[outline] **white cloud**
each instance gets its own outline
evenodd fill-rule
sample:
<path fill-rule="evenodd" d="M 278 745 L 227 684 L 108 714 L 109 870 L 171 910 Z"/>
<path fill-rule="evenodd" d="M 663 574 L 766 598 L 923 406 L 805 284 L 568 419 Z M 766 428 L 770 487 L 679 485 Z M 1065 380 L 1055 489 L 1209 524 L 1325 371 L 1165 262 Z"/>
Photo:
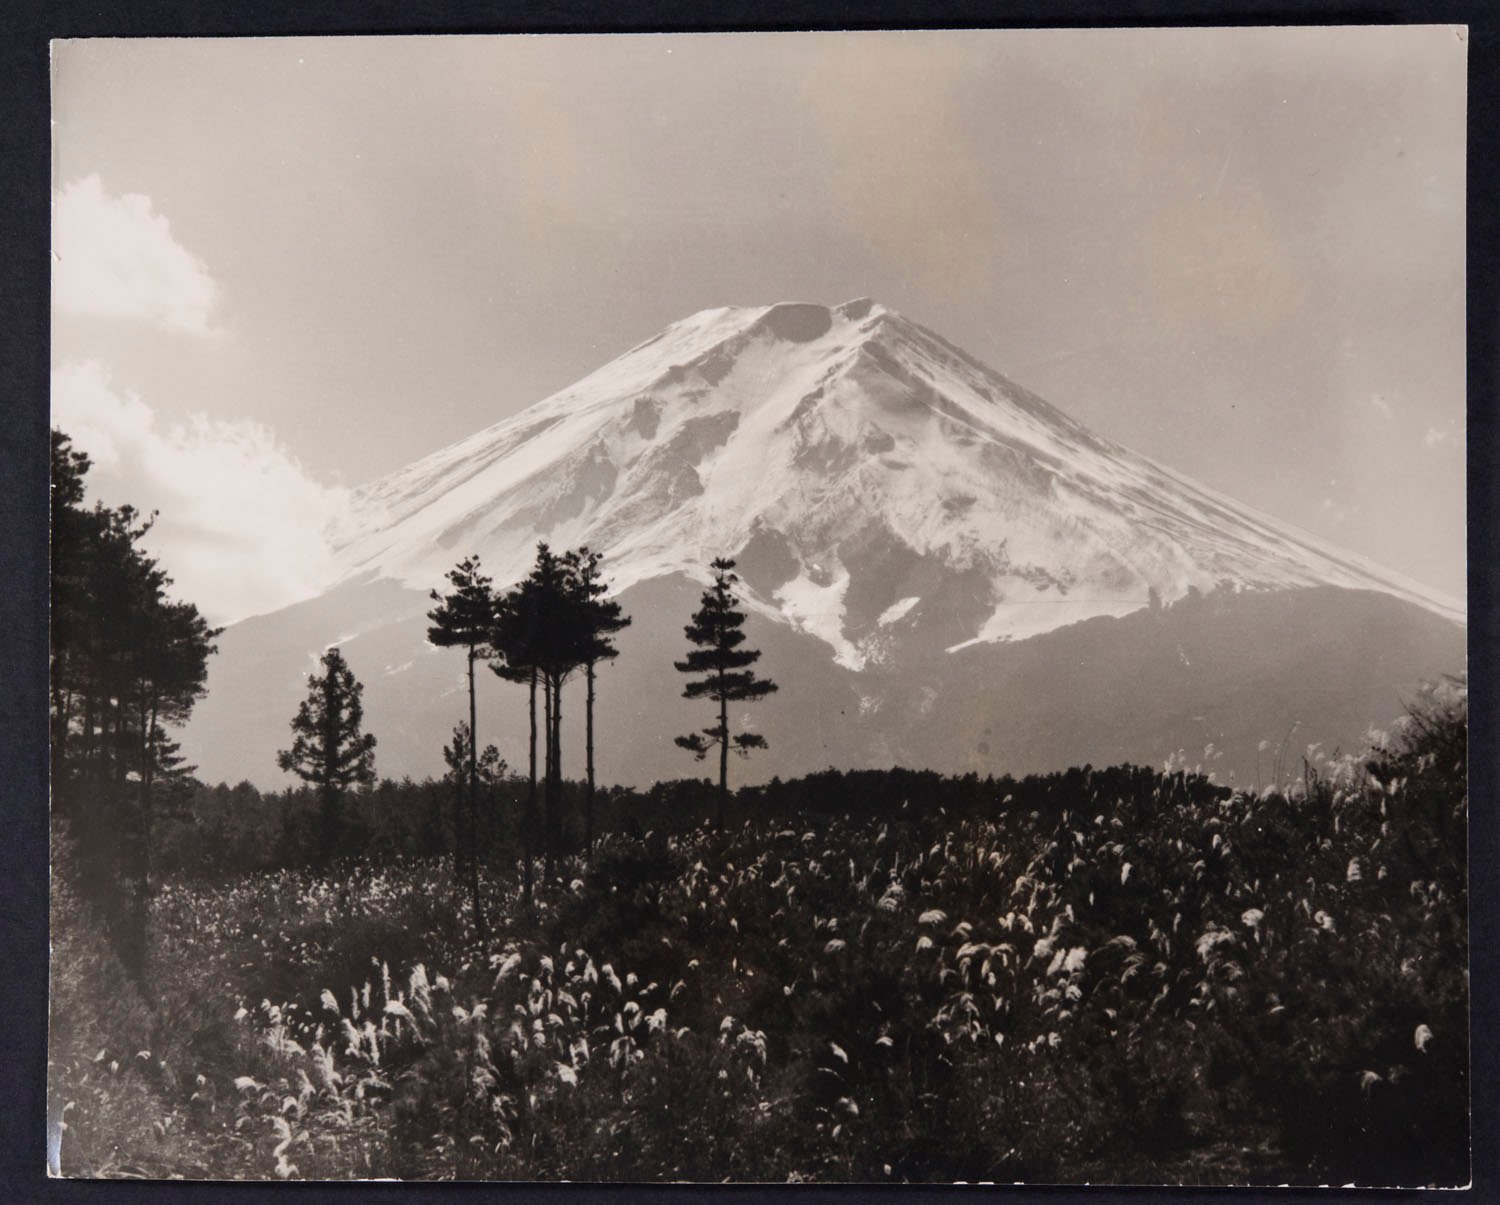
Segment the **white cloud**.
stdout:
<path fill-rule="evenodd" d="M 167 218 L 155 211 L 151 199 L 141 194 L 109 195 L 96 173 L 70 184 L 55 198 L 53 237 L 53 304 L 64 313 L 143 320 L 169 330 L 207 336 L 214 332 L 209 318 L 219 290 L 203 262 L 174 239 Z"/>
<path fill-rule="evenodd" d="M 1430 427 L 1426 430 L 1423 439 L 1424 446 L 1431 448 L 1443 445 L 1457 444 L 1457 438 L 1455 432 L 1451 427 L 1446 428 Z"/>
<path fill-rule="evenodd" d="M 1387 419 L 1392 419 L 1394 415 L 1393 405 L 1380 394 L 1373 394 L 1369 400 L 1371 405 L 1375 408 Z"/>
<path fill-rule="evenodd" d="M 349 491 L 316 483 L 264 425 L 248 421 L 225 422 L 194 415 L 187 424 L 158 425 L 153 409 L 134 394 L 117 390 L 97 362 L 71 363 L 53 372 L 52 418 L 95 463 L 89 475 L 90 496 L 113 506 L 129 502 L 144 512 L 161 512 L 145 543 L 174 579 L 172 595 L 194 603 L 215 623 L 230 622 L 311 596 L 327 584 L 329 558 L 328 531 L 347 514 Z"/>

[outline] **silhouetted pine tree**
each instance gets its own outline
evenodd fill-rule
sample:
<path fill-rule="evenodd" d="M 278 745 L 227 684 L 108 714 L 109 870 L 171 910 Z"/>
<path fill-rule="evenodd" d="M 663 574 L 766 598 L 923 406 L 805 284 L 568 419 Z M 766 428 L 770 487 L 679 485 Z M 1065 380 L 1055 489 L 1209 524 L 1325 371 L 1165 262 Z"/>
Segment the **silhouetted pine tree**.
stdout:
<path fill-rule="evenodd" d="M 497 600 L 490 645 L 500 654 L 500 660 L 490 666 L 499 677 L 528 686 L 529 728 L 528 754 L 529 776 L 522 826 L 523 850 L 523 893 L 528 906 L 533 898 L 533 867 L 538 785 L 538 738 L 537 693 L 542 680 L 543 636 L 544 585 L 555 573 L 555 558 L 546 542 L 539 542 L 532 573 Z"/>
<path fill-rule="evenodd" d="M 620 655 L 611 638 L 631 623 L 618 602 L 607 597 L 607 586 L 600 574 L 601 555 L 584 547 L 572 555 L 571 566 L 582 606 L 583 638 L 582 651 L 586 685 L 586 758 L 585 833 L 586 852 L 592 856 L 594 832 L 595 765 L 594 712 L 596 697 L 596 668 L 599 661 L 612 659 Z"/>
<path fill-rule="evenodd" d="M 427 614 L 431 624 L 426 635 L 432 644 L 442 647 L 462 647 L 466 652 L 470 733 L 476 730 L 476 698 L 474 678 L 475 661 L 489 654 L 487 647 L 493 624 L 494 600 L 490 579 L 481 573 L 478 557 L 468 557 L 446 575 L 451 589 L 445 596 L 434 589 L 429 597 L 440 605 Z M 455 796 L 455 870 L 467 859 L 464 844 L 468 835 L 459 796 Z M 476 773 L 471 745 L 467 781 L 468 790 L 463 797 L 472 794 Z"/>
<path fill-rule="evenodd" d="M 694 648 L 683 661 L 673 662 L 681 673 L 704 675 L 698 680 L 687 683 L 682 696 L 689 699 L 708 698 L 719 704 L 718 723 L 691 734 L 677 737 L 675 743 L 703 759 L 716 744 L 719 750 L 718 826 L 723 828 L 727 795 L 727 758 L 731 747 L 743 757 L 752 749 L 768 747 L 764 737 L 756 733 L 729 734 L 728 703 L 757 700 L 778 689 L 774 681 L 758 678 L 748 667 L 760 659 L 760 651 L 743 648 L 745 614 L 735 609 L 733 587 L 738 581 L 733 560 L 722 558 L 713 561 L 714 583 L 702 596 L 700 608 L 684 631 Z"/>
<path fill-rule="evenodd" d="M 84 479 L 91 462 L 54 428 L 51 445 L 52 599 L 50 715 L 53 812 L 73 824 L 86 886 L 112 919 L 112 933 L 126 968 L 144 982 L 147 916 L 151 889 L 151 848 L 156 784 L 171 763 L 162 723 L 182 724 L 205 691 L 207 662 L 218 634 L 191 604 L 167 601 L 170 576 L 139 546 L 152 524 L 131 507 L 84 509 Z"/>
<path fill-rule="evenodd" d="M 521 827 L 523 870 L 523 895 L 529 906 L 533 893 L 533 846 L 538 782 L 537 767 L 538 737 L 537 714 L 537 689 L 540 677 L 540 667 L 531 656 L 530 647 L 524 640 L 530 625 L 521 615 L 522 602 L 518 589 L 498 600 L 495 632 L 492 639 L 493 647 L 501 653 L 501 659 L 490 664 L 491 670 L 502 679 L 528 685 L 529 725 L 528 755 L 529 775 Z"/>
<path fill-rule="evenodd" d="M 137 735 L 134 772 L 137 777 L 133 822 L 126 825 L 121 844 L 127 890 L 127 964 L 134 962 L 144 973 L 147 920 L 153 880 L 152 853 L 160 782 L 165 779 L 168 785 L 183 772 L 177 744 L 166 737 L 162 723 L 185 724 L 196 701 L 206 693 L 207 656 L 215 650 L 213 639 L 218 635 L 191 604 L 162 602 L 159 597 L 137 599 L 130 668 L 131 729 Z"/>
<path fill-rule="evenodd" d="M 97 536 L 100 523 L 98 515 L 84 508 L 84 478 L 91 464 L 87 455 L 72 448 L 70 438 L 55 428 L 51 433 L 50 559 L 51 563 L 50 683 L 51 697 L 51 777 L 54 807 L 64 811 L 72 801 L 68 791 L 68 753 L 83 677 L 83 645 L 88 626 L 87 567 L 90 545 Z"/>
<path fill-rule="evenodd" d="M 492 642 L 505 656 L 506 666 L 495 671 L 510 680 L 529 682 L 531 690 L 531 782 L 528 809 L 534 806 L 536 774 L 536 686 L 541 685 L 543 697 L 543 842 L 546 877 L 550 880 L 560 841 L 561 811 L 561 745 L 562 687 L 570 675 L 584 663 L 589 645 L 586 607 L 575 569 L 577 554 L 556 555 L 545 542 L 539 543 L 532 572 L 497 604 Z"/>
<path fill-rule="evenodd" d="M 345 791 L 352 785 L 374 782 L 375 735 L 362 732 L 362 688 L 345 661 L 339 648 L 330 648 L 322 658 L 323 673 L 308 676 L 309 693 L 290 724 L 295 738 L 290 749 L 277 752 L 277 764 L 282 770 L 291 772 L 317 789 L 319 804 L 317 861 L 320 867 L 329 864 L 342 829 L 342 802 Z"/>
<path fill-rule="evenodd" d="M 576 571 L 576 554 L 571 553 L 553 559 L 538 581 L 541 663 L 547 708 L 547 767 L 544 802 L 545 872 L 548 879 L 552 879 L 556 857 L 560 852 L 562 828 L 562 747 L 563 685 L 584 662 L 589 640 L 586 608 Z"/>
<path fill-rule="evenodd" d="M 466 652 L 470 734 L 477 732 L 474 669 L 476 660 L 494 655 L 488 644 L 494 627 L 495 598 L 490 579 L 481 572 L 478 557 L 467 557 L 446 575 L 451 589 L 445 596 L 434 590 L 429 597 L 440 605 L 429 613 L 428 640 L 441 647 L 463 647 Z M 456 877 L 467 866 L 477 933 L 482 941 L 486 931 L 481 907 L 476 854 L 473 848 L 477 835 L 477 771 L 473 740 L 469 742 L 468 788 L 466 793 L 455 793 L 454 869 Z M 464 824 L 464 809 L 459 800 L 466 794 L 468 823 Z"/>

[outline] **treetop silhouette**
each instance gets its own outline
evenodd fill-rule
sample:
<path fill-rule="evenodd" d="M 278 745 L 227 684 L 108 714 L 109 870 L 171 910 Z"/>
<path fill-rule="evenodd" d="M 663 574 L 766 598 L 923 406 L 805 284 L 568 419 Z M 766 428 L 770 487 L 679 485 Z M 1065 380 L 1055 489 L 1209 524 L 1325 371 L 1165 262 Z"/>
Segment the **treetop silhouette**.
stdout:
<path fill-rule="evenodd" d="M 703 760 L 715 745 L 720 750 L 718 823 L 722 828 L 727 797 L 727 762 L 731 748 L 740 756 L 768 747 L 764 737 L 756 733 L 730 734 L 728 703 L 758 700 L 779 689 L 774 681 L 758 677 L 750 667 L 760 659 L 760 651 L 744 647 L 744 613 L 736 609 L 733 588 L 738 582 L 733 559 L 719 558 L 712 562 L 713 583 L 701 598 L 701 606 L 684 630 L 694 647 L 684 660 L 673 662 L 678 672 L 702 676 L 684 686 L 683 697 L 690 699 L 707 698 L 719 704 L 718 722 L 697 732 L 675 738 L 675 743 Z"/>

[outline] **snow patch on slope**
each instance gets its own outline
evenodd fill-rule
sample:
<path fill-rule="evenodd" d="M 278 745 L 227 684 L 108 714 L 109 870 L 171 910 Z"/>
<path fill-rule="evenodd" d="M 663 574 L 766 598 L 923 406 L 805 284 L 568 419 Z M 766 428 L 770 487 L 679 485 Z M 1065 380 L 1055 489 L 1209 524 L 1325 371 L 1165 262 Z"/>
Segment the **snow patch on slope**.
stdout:
<path fill-rule="evenodd" d="M 850 582 L 849 572 L 841 570 L 838 575 L 821 585 L 807 574 L 801 575 L 776 591 L 775 598 L 782 604 L 782 613 L 797 629 L 821 638 L 834 649 L 836 663 L 856 671 L 864 667 L 866 657 L 844 635 L 844 597 Z"/>
<path fill-rule="evenodd" d="M 907 615 L 920 600 L 920 596 L 908 596 L 897 601 L 884 610 L 877 619 L 877 625 L 883 627 L 895 623 Z"/>
<path fill-rule="evenodd" d="M 855 670 L 887 662 L 897 641 L 927 635 L 947 648 L 1026 638 L 1097 615 L 1121 615 L 1145 606 L 1153 589 L 1164 602 L 1226 582 L 1238 588 L 1272 589 L 1323 584 L 1382 590 L 1462 621 L 1463 605 L 1246 507 L 1089 432 L 1064 414 L 921 327 L 864 298 L 832 309 L 808 304 L 712 309 L 692 315 L 529 409 L 356 491 L 356 526 L 337 552 L 340 580 L 371 570 L 422 590 L 434 585 L 457 557 L 475 552 L 502 587 L 527 572 L 537 540 L 601 550 L 616 589 L 677 572 L 706 582 L 708 561 L 743 550 L 758 533 L 774 532 L 779 550 L 774 579 L 746 591 L 746 606 L 826 641 L 839 663 Z"/>
<path fill-rule="evenodd" d="M 1039 598 L 1010 600 L 1000 603 L 974 637 L 948 647 L 946 651 L 952 653 L 980 643 L 1020 640 L 1045 633 L 1070 624 L 1105 615 L 1119 617 L 1141 609 L 1142 604 L 1129 597 L 1105 598 Z"/>

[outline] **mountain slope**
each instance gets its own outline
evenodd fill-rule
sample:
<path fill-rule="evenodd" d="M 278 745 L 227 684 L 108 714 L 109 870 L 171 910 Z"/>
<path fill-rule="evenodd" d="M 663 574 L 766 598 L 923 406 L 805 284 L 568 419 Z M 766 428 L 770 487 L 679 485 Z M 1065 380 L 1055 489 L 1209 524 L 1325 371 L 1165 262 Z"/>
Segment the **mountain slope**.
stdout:
<path fill-rule="evenodd" d="M 710 559 L 737 557 L 755 641 L 783 692 L 740 718 L 764 726 L 775 751 L 745 767 L 756 778 L 840 766 L 900 764 L 997 773 L 1130 758 L 1149 762 L 1214 741 L 1224 771 L 1253 775 L 1263 739 L 1280 744 L 1294 721 L 1298 739 L 1354 745 L 1368 723 L 1389 721 L 1419 676 L 1463 668 L 1462 605 L 1266 516 L 1097 436 L 931 332 L 868 300 L 833 307 L 798 305 L 708 310 L 683 320 L 549 399 L 363 488 L 336 548 L 336 586 L 321 598 L 231 628 L 211 669 L 210 690 L 183 742 L 207 776 L 275 781 L 273 753 L 322 648 L 339 642 L 362 681 L 383 773 L 436 772 L 442 743 L 462 713 L 459 662 L 425 643 L 426 593 L 460 557 L 476 553 L 501 587 L 525 574 L 538 540 L 602 550 L 607 573 L 635 621 L 602 678 L 601 765 L 606 781 L 636 782 L 698 772 L 670 739 L 701 724 L 670 667 Z M 506 757 L 517 761 L 520 704 L 496 681 L 481 712 Z"/>
<path fill-rule="evenodd" d="M 853 671 L 839 665 L 817 638 L 760 614 L 748 617 L 748 640 L 765 654 L 758 667 L 782 685 L 779 693 L 732 716 L 735 726 L 767 735 L 771 750 L 730 766 L 733 782 L 754 782 L 828 768 L 905 766 L 985 774 L 1043 772 L 1077 764 L 1160 763 L 1178 752 L 1229 782 L 1269 782 L 1277 749 L 1294 770 L 1308 745 L 1358 750 L 1370 725 L 1389 725 L 1423 678 L 1464 668 L 1464 632 L 1452 622 L 1383 593 L 1320 587 L 1209 596 L 1118 618 L 1103 616 L 1029 639 L 976 646 L 958 653 L 904 648 L 899 663 Z M 442 745 L 468 710 L 462 656 L 425 644 L 427 596 L 387 580 L 353 582 L 307 603 L 236 625 L 222 636 L 206 697 L 185 734 L 183 747 L 207 779 L 279 784 L 273 753 L 287 744 L 289 723 L 325 644 L 336 639 L 365 689 L 366 727 L 378 735 L 377 767 L 384 776 L 440 773 Z M 712 720 L 704 705 L 681 700 L 682 678 L 670 664 L 687 650 L 682 629 L 699 596 L 697 584 L 676 573 L 627 588 L 620 600 L 635 623 L 620 636 L 621 656 L 599 670 L 598 762 L 601 781 L 639 784 L 711 772 L 671 742 Z M 515 768 L 525 768 L 526 710 L 524 690 L 480 673 L 479 730 Z M 564 773 L 582 774 L 581 687 L 568 687 Z"/>
<path fill-rule="evenodd" d="M 755 606 L 826 642 L 842 665 L 858 670 L 888 644 L 884 627 L 896 617 L 913 617 L 931 643 L 1022 638 L 1101 614 L 1124 614 L 1146 605 L 1152 591 L 1166 601 L 1223 583 L 1254 588 L 1330 585 L 1383 590 L 1456 618 L 1461 605 L 1243 506 L 1086 431 L 1059 411 L 915 324 L 870 301 L 829 308 L 807 304 L 703 311 L 669 328 L 568 389 L 359 491 L 353 527 L 337 553 L 343 580 L 371 571 L 419 587 L 437 580 L 456 556 L 476 551 L 501 583 L 523 575 L 537 539 L 601 549 L 619 588 L 675 571 L 698 577 L 715 555 L 737 554 Z"/>

